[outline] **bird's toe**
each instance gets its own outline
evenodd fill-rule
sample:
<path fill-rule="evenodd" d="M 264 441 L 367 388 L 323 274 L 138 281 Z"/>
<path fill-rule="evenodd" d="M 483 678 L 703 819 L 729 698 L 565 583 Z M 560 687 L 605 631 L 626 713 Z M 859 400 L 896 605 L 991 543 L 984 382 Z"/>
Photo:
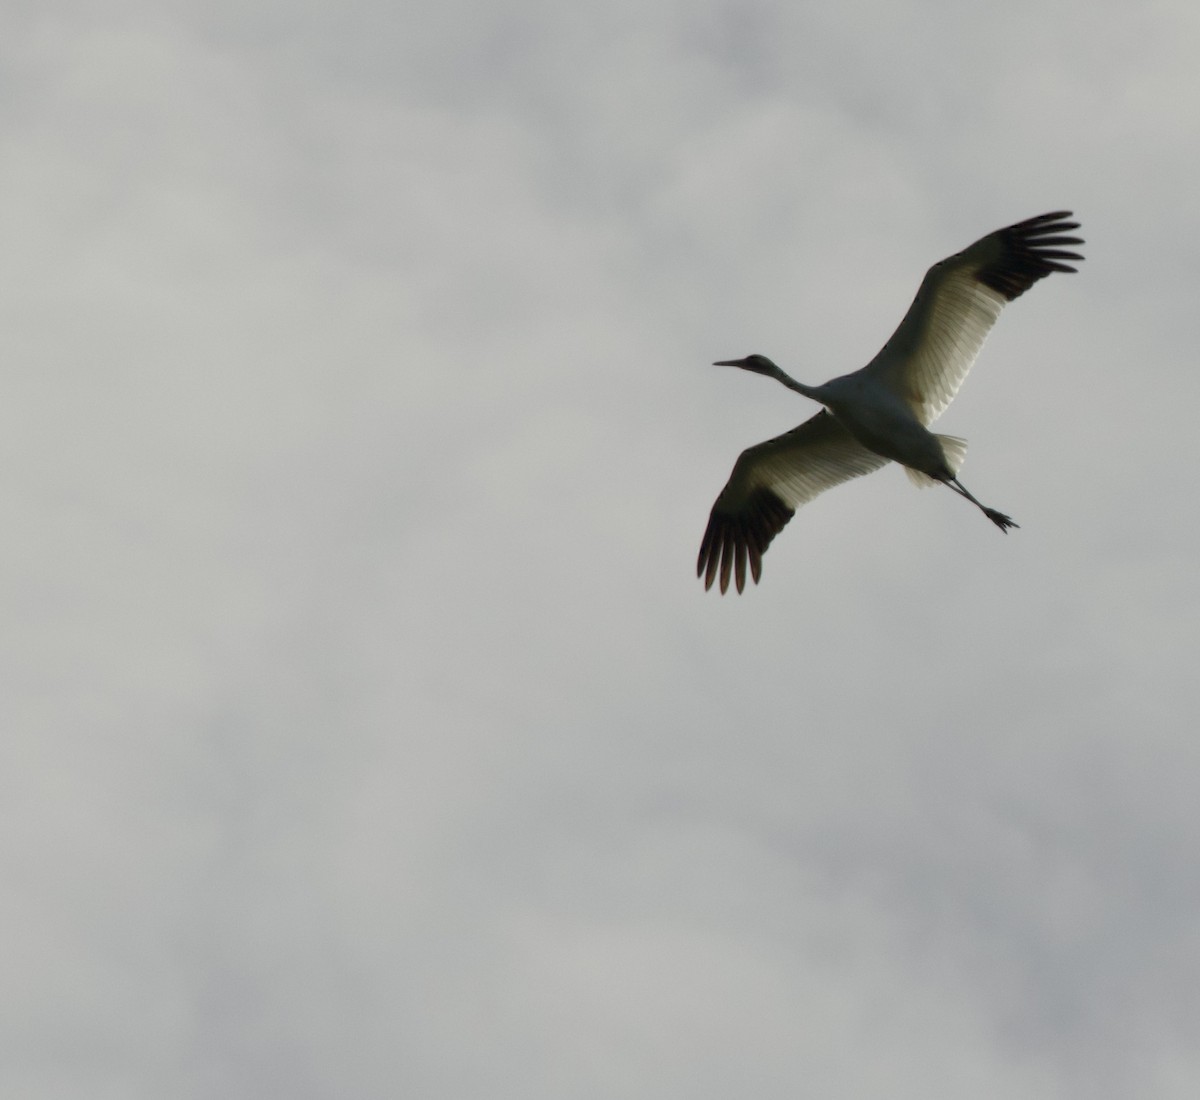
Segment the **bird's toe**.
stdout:
<path fill-rule="evenodd" d="M 1008 528 L 1019 528 L 1019 525 L 1008 516 L 993 509 L 985 509 L 986 516 L 1003 531 L 1007 534 Z"/>

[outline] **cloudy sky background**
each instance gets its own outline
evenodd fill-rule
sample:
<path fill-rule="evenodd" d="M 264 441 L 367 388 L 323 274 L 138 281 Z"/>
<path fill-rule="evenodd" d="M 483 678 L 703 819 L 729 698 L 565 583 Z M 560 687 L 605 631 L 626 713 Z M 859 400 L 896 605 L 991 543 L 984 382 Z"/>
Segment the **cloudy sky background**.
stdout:
<path fill-rule="evenodd" d="M 1192 3 L 675 3 L 77 2 L 9 5 L 0 17 L 2 300 L 0 823 L 0 1093 L 24 1097 L 778 1098 L 1195 1096 L 1200 1085 L 1200 752 L 1196 736 L 1200 239 L 1200 13 Z M 1063 206 L 1076 210 L 1088 241 L 1081 274 L 1045 281 L 1007 311 L 941 429 L 971 440 L 965 483 L 1022 525 L 1006 538 L 948 491 L 915 492 L 895 467 L 839 489 L 802 510 L 768 553 L 762 585 L 739 598 L 704 592 L 693 567 L 707 512 L 740 449 L 799 423 L 813 408 L 768 381 L 706 364 L 760 350 L 812 383 L 858 367 L 887 339 L 928 264 L 1002 224 Z"/>

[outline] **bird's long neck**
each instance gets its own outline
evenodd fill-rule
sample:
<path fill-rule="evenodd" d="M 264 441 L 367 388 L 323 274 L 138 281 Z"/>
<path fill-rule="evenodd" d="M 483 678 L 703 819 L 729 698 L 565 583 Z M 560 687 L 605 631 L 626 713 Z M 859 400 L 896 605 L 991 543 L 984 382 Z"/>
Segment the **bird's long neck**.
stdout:
<path fill-rule="evenodd" d="M 819 392 L 820 388 L 807 385 L 796 380 L 781 369 L 777 367 L 777 372 L 774 377 L 786 387 L 815 401 L 821 402 L 822 398 Z"/>

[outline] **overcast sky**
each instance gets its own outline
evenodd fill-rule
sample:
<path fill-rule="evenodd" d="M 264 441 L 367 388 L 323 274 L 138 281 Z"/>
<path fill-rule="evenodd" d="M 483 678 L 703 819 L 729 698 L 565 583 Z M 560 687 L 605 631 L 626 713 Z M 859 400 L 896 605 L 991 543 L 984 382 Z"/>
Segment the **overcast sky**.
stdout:
<path fill-rule="evenodd" d="M 8 5 L 0 19 L 2 680 L 0 715 L 0 1094 L 30 1100 L 340 1098 L 447 1100 L 1194 1098 L 1200 1089 L 1200 824 L 1197 346 L 1200 341 L 1200 11 L 1193 2 L 629 2 L 68 1 Z M 764 379 L 707 364 L 762 351 L 811 384 L 862 366 L 894 329 L 927 265 L 1006 223 L 1062 207 L 1075 210 L 1088 243 L 1080 274 L 1049 278 L 1007 310 L 941 429 L 970 439 L 966 485 L 1022 525 L 1006 537 L 949 491 L 916 492 L 895 466 L 838 489 L 801 510 L 767 555 L 762 584 L 739 597 L 705 592 L 693 569 L 708 510 L 740 450 L 808 418 L 814 406 Z"/>

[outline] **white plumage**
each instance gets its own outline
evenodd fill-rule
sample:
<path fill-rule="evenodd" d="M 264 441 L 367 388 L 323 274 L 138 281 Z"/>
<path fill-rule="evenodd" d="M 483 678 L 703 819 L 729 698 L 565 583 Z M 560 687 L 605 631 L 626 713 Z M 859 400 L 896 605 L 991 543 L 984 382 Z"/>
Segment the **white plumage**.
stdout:
<path fill-rule="evenodd" d="M 1017 526 L 1008 516 L 981 504 L 957 480 L 967 445 L 963 439 L 931 433 L 927 428 L 952 401 L 1004 306 L 1049 273 L 1076 271 L 1063 260 L 1081 261 L 1083 256 L 1062 247 L 1083 244 L 1082 239 L 1064 234 L 1080 227 L 1063 211 L 1038 216 L 990 234 L 930 268 L 900 326 L 876 356 L 860 370 L 814 387 L 796 381 L 763 355 L 717 363 L 763 374 L 824 405 L 824 409 L 792 431 L 743 451 L 713 507 L 699 554 L 698 572 L 709 589 L 719 576 L 722 594 L 733 577 L 740 593 L 744 588 L 747 568 L 757 584 L 766 547 L 799 507 L 831 487 L 897 460 L 918 486 L 943 483 L 981 509 L 1002 531 Z"/>

